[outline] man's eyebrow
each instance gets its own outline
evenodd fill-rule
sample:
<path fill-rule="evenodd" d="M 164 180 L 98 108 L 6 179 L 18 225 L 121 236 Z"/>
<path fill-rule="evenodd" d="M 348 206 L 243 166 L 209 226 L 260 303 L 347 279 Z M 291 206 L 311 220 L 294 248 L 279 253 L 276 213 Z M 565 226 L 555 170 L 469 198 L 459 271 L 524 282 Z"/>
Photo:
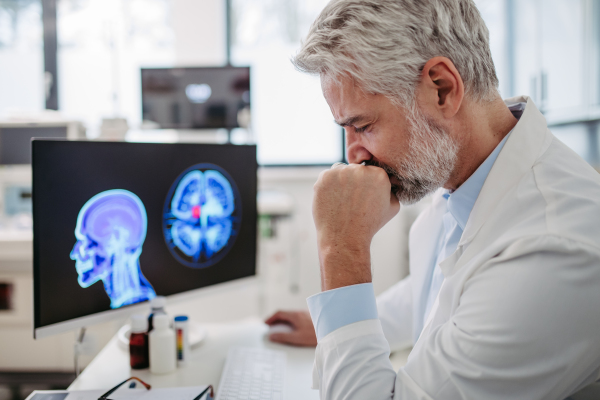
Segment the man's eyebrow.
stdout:
<path fill-rule="evenodd" d="M 349 126 L 353 125 L 363 120 L 368 119 L 368 117 L 364 115 L 359 115 L 355 116 L 349 117 L 341 121 L 335 121 L 335 123 L 342 127 Z"/>

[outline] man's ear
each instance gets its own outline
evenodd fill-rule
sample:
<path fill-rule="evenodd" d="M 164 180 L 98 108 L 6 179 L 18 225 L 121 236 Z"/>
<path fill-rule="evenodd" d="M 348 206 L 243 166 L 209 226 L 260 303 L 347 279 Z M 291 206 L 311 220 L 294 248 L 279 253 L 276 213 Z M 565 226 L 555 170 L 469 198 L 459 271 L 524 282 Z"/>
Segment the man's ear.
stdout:
<path fill-rule="evenodd" d="M 452 118 L 459 110 L 464 98 L 464 83 L 459 73 L 451 60 L 445 57 L 434 57 L 427 62 L 423 68 L 422 72 L 421 81 L 418 86 L 417 91 L 421 106 L 425 108 L 429 113 L 439 115 L 445 118 Z"/>

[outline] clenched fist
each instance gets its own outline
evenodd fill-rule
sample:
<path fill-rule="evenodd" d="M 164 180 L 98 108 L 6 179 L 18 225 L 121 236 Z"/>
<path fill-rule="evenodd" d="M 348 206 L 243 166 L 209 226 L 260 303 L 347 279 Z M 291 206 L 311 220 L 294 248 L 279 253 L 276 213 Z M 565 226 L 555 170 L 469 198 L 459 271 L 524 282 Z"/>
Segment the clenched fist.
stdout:
<path fill-rule="evenodd" d="M 370 257 L 370 246 L 373 236 L 399 212 L 399 202 L 391 192 L 391 186 L 387 173 L 380 167 L 353 164 L 337 166 L 321 173 L 314 187 L 313 216 L 316 227 L 320 261 L 322 291 L 360 283 L 371 282 Z"/>

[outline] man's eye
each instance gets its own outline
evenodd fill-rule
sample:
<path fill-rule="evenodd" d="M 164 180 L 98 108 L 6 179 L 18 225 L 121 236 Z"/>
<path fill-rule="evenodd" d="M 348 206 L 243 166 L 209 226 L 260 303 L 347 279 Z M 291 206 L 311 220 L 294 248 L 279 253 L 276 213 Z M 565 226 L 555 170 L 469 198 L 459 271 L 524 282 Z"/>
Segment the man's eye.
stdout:
<path fill-rule="evenodd" d="M 370 126 L 371 125 L 365 125 L 365 126 L 358 128 L 360 127 L 355 127 L 355 132 L 358 133 L 362 133 L 366 131 Z"/>

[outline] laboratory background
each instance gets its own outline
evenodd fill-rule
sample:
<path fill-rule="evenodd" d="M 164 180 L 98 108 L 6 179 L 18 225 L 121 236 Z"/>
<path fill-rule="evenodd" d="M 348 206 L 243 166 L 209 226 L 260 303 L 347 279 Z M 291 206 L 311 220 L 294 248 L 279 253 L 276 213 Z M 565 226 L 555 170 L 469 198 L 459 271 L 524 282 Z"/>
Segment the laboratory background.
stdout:
<path fill-rule="evenodd" d="M 337 126 L 322 95 L 318 77 L 298 73 L 289 61 L 327 0 L 0 0 L 0 130 L 35 127 L 37 137 L 63 126 L 69 139 L 137 143 L 204 143 L 220 145 L 257 145 L 257 172 L 256 277 L 230 288 L 207 290 L 167 306 L 173 314 L 185 314 L 198 323 L 238 323 L 242 321 L 260 321 L 279 309 L 306 309 L 306 297 L 321 291 L 315 231 L 311 213 L 313 186 L 321 170 L 345 159 L 343 131 Z M 600 172 L 600 0 L 475 0 L 490 31 L 490 44 L 503 98 L 528 94 L 543 112 L 553 133 Z M 125 317 L 87 326 L 84 338 L 78 328 L 33 340 L 34 273 L 31 165 L 14 159 L 16 152 L 0 142 L 0 399 L 24 399 L 34 390 L 67 388 L 127 321 Z M 250 86 L 240 91 L 243 104 L 230 124 L 217 106 L 207 121 L 190 123 L 182 110 L 169 108 L 170 122 L 161 122 L 160 111 L 153 112 L 149 91 L 161 92 L 161 70 L 183 75 L 202 66 L 202 70 L 238 68 L 248 71 Z M 376 235 L 372 245 L 375 294 L 379 294 L 408 274 L 408 233 L 412 223 L 427 203 L 427 199 L 405 208 Z M 185 91 L 192 103 L 202 103 L 216 88 L 192 84 Z M 86 176 L 73 165 L 73 171 L 85 183 Z"/>

